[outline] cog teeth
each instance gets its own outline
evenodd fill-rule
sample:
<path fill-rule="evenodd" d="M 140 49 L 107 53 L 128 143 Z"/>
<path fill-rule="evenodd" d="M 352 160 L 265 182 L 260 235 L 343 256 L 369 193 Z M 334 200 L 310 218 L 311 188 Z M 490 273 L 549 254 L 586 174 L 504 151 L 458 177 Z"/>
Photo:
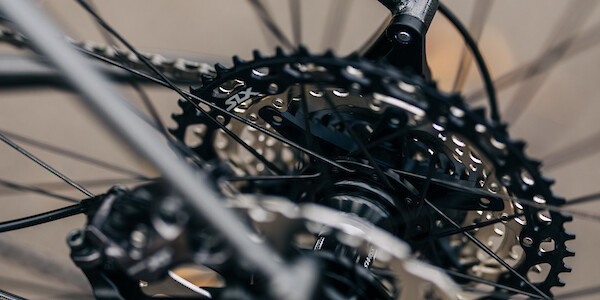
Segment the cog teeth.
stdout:
<path fill-rule="evenodd" d="M 194 94 L 198 92 L 201 88 L 202 87 L 190 85 L 190 93 Z M 202 73 L 201 78 L 206 75 L 207 76 L 209 75 L 203 74 Z"/>
<path fill-rule="evenodd" d="M 353 52 L 347 56 L 347 59 L 353 60 L 357 60 L 361 57 L 360 56 L 357 52 Z"/>
<path fill-rule="evenodd" d="M 560 213 L 560 214 L 563 219 L 563 223 L 566 222 L 571 222 L 573 220 L 573 216 L 570 215 L 566 213 Z"/>
<path fill-rule="evenodd" d="M 261 51 L 255 50 L 253 52 L 253 56 L 254 60 L 261 60 L 265 58 L 260 52 Z"/>
<path fill-rule="evenodd" d="M 247 62 L 239 57 L 240 56 L 235 55 L 237 56 L 233 56 L 233 62 L 235 66 L 238 66 L 246 63 Z"/>
<path fill-rule="evenodd" d="M 555 200 L 556 205 L 561 205 L 565 203 L 566 202 L 565 198 L 559 196 L 553 195 L 553 196 Z M 549 183 L 545 182 L 547 184 L 551 184 Z"/>
<path fill-rule="evenodd" d="M 565 286 L 566 284 L 563 280 L 559 278 L 556 283 L 556 286 L 561 287 Z"/>
<path fill-rule="evenodd" d="M 541 167 L 542 163 L 541 161 L 533 159 L 529 159 L 529 163 L 531 163 L 534 167 L 539 168 Z"/>
<path fill-rule="evenodd" d="M 203 86 L 205 86 L 211 82 L 213 81 L 213 77 L 209 75 L 205 74 L 202 74 L 201 77 L 201 81 Z"/>
<path fill-rule="evenodd" d="M 543 182 L 549 185 L 553 185 L 555 182 L 555 180 L 553 178 L 547 177 L 543 175 L 542 174 L 541 178 Z"/>
<path fill-rule="evenodd" d="M 276 57 L 285 57 L 287 56 L 283 49 L 279 46 L 277 46 L 276 49 Z"/>
<path fill-rule="evenodd" d="M 564 263 L 563 264 L 561 270 L 561 272 L 570 272 L 572 271 L 572 267 Z"/>
<path fill-rule="evenodd" d="M 180 120 L 182 116 L 178 114 L 174 113 L 172 113 L 171 116 L 171 118 L 175 120 L 176 121 Z"/>
<path fill-rule="evenodd" d="M 478 116 L 482 118 L 485 118 L 486 114 L 486 112 L 485 108 L 481 107 L 477 108 L 472 111 Z"/>
<path fill-rule="evenodd" d="M 576 235 L 570 232 L 566 231 L 564 233 L 565 237 L 565 240 L 574 240 L 576 237 Z M 575 252 L 567 247 L 566 248 L 567 252 L 571 252 L 573 254 L 569 256 L 574 256 L 575 254 Z"/>
<path fill-rule="evenodd" d="M 525 149 L 526 143 L 524 141 L 520 141 L 520 140 L 518 141 L 514 141 L 513 144 L 518 150 L 522 151 Z"/>
<path fill-rule="evenodd" d="M 508 124 L 506 123 L 500 123 L 502 124 L 498 124 L 497 127 L 498 129 L 502 131 L 506 131 L 508 127 Z"/>
<path fill-rule="evenodd" d="M 185 106 L 187 105 L 187 101 L 186 101 L 182 99 L 178 99 L 177 103 L 180 108 L 184 109 L 186 108 Z"/>
<path fill-rule="evenodd" d="M 335 57 L 334 52 L 330 49 L 329 49 L 324 53 L 324 57 L 329 58 L 333 58 Z"/>
<path fill-rule="evenodd" d="M 178 130 L 174 128 L 168 128 L 168 132 L 173 135 L 177 135 L 177 132 Z"/>
<path fill-rule="evenodd" d="M 306 56 L 309 55 L 308 49 L 304 46 L 302 46 L 302 45 L 298 47 L 298 52 L 297 50 L 298 55 L 302 56 Z"/>
<path fill-rule="evenodd" d="M 215 69 L 217 73 L 218 76 L 220 76 L 227 71 L 229 70 L 226 67 L 219 63 L 218 63 L 216 64 L 215 65 Z"/>

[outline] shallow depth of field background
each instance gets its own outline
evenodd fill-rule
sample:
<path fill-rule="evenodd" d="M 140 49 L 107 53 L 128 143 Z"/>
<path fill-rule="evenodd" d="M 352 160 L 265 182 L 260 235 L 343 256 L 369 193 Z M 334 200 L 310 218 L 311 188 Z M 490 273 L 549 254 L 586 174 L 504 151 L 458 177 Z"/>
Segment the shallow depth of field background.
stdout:
<path fill-rule="evenodd" d="M 512 135 L 528 142 L 527 155 L 552 163 L 544 169 L 546 175 L 556 179 L 555 192 L 568 198 L 600 191 L 600 126 L 597 121 L 600 110 L 600 46 L 593 45 L 600 42 L 600 30 L 600 1 L 503 0 L 494 1 L 480 40 L 480 46 L 495 79 L 540 57 L 553 46 L 570 37 L 574 39 L 563 57 L 550 57 L 540 66 L 549 68 L 546 73 L 498 91 L 500 106 L 505 112 L 513 101 L 531 101 L 517 121 L 509 127 Z M 270 54 L 274 52 L 272 41 L 266 38 L 259 20 L 246 0 L 216 1 L 102 0 L 95 3 L 101 15 L 138 49 L 181 57 L 229 62 L 232 54 L 251 59 L 251 51 L 256 48 Z M 77 96 L 57 89 L 0 89 L 0 128 L 63 147 L 150 175 L 156 174 L 146 163 L 120 143 L 79 102 Z M 69 231 L 83 226 L 86 218 L 79 216 L 33 228 L 0 234 L 0 288 L 32 299 L 67 298 L 82 298 L 90 292 L 87 281 L 69 259 L 65 238 Z M 332 34 L 340 41 L 336 53 L 346 54 L 359 47 L 381 23 L 387 12 L 377 1 L 357 0 L 302 1 L 303 41 L 311 51 L 319 52 L 330 46 L 323 42 L 329 17 L 344 4 L 350 6 L 345 24 L 336 24 Z M 576 257 L 566 259 L 574 272 L 560 276 L 568 283 L 565 288 L 553 290 L 559 295 L 597 285 L 600 277 L 600 261 L 598 254 L 600 223 L 576 219 L 566 227 L 577 235 L 577 239 L 567 244 L 578 253 Z M 428 58 L 433 74 L 442 89 L 450 91 L 464 46 L 461 38 L 442 16 L 438 15 L 430 28 L 427 42 Z M 78 193 L 6 145 L 0 143 L 0 179 L 28 185 L 41 184 L 65 195 L 80 197 Z M 103 41 L 97 26 L 73 0 L 40 1 L 41 7 L 57 19 L 70 35 L 80 40 Z M 61 207 L 66 203 L 29 193 L 17 193 L 0 187 L 0 220 L 7 220 Z M 76 181 L 124 178 L 121 175 L 31 147 L 25 147 Z M 177 110 L 175 93 L 160 87 L 148 87 L 148 92 L 164 118 L 172 126 L 169 115 Z M 271 0 L 265 2 L 280 26 L 292 37 L 288 1 Z M 468 25 L 471 19 L 474 0 L 449 0 L 445 3 Z M 483 87 L 473 64 L 462 93 L 471 95 Z M 600 215 L 600 202 L 573 207 Z M 29 54 L 0 45 L 2 55 Z M 123 90 L 140 106 L 139 101 L 132 89 L 124 86 Z M 89 188 L 96 193 L 105 192 L 110 186 L 96 186 Z M 564 14 L 570 9 L 575 13 L 566 18 Z M 536 90 L 534 94 L 518 90 Z M 596 295 L 588 297 L 579 299 L 596 299 Z M 486 105 L 484 100 L 473 105 Z M 504 119 L 511 120 L 511 115 L 504 115 Z"/>

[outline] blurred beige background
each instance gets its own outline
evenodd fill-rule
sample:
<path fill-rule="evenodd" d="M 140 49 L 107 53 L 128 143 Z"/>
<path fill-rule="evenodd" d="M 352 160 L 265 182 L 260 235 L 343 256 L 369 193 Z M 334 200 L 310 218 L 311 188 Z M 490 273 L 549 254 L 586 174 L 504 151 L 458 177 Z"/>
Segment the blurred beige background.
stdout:
<path fill-rule="evenodd" d="M 511 135 L 528 141 L 527 153 L 533 157 L 558 161 L 564 149 L 572 148 L 567 155 L 572 160 L 547 168 L 546 175 L 556 179 L 555 192 L 568 198 L 600 191 L 600 137 L 598 89 L 600 74 L 600 47 L 593 44 L 599 43 L 600 1 L 522 0 L 494 1 L 479 44 L 495 79 L 538 58 L 554 44 L 574 36 L 571 49 L 561 58 L 550 58 L 542 66 L 552 65 L 548 72 L 498 92 L 500 105 L 505 111 L 516 96 L 532 100 L 518 121 L 510 126 Z M 142 50 L 155 51 L 191 58 L 207 58 L 227 61 L 236 54 L 249 59 L 254 48 L 271 54 L 273 48 L 253 10 L 245 0 L 218 1 L 164 0 L 103 0 L 95 2 L 100 13 L 134 45 Z M 80 104 L 76 96 L 53 89 L 0 89 L 0 128 L 63 147 L 147 174 L 154 171 L 120 143 Z M 38 227 L 0 234 L 0 288 L 34 299 L 81 298 L 90 291 L 83 276 L 70 261 L 65 239 L 68 232 L 84 225 L 84 217 L 74 217 Z M 345 54 L 359 47 L 380 24 L 387 11 L 374 0 L 310 1 L 302 1 L 302 40 L 312 51 L 320 51 L 330 46 L 323 43 L 326 25 L 340 5 L 349 5 L 346 23 L 334 25 L 333 35 L 340 39 L 337 53 Z M 578 236 L 569 246 L 577 251 L 577 257 L 566 259 L 575 271 L 561 276 L 568 284 L 565 288 L 553 290 L 558 295 L 597 285 L 600 277 L 600 261 L 598 254 L 600 224 L 577 219 L 567 227 Z M 430 29 L 428 39 L 428 58 L 435 78 L 444 90 L 451 90 L 463 47 L 461 38 L 443 17 L 438 15 Z M 80 40 L 103 41 L 97 27 L 83 10 L 70 0 L 40 1 L 41 7 L 57 19 L 69 34 Z M 57 183 L 57 179 L 3 143 L 0 147 L 0 179 L 23 184 Z M 64 206 L 63 202 L 29 193 L 13 193 L 0 187 L 0 219 L 5 220 L 24 216 Z M 25 147 L 76 181 L 124 178 L 120 175 L 31 147 Z M 175 93 L 159 87 L 152 87 L 147 90 L 163 117 L 171 125 L 169 115 L 177 110 Z M 291 31 L 288 1 L 265 1 L 278 23 L 290 37 Z M 475 0 L 447 0 L 447 4 L 467 25 L 470 21 Z M 476 69 L 472 66 L 463 92 L 468 95 L 482 88 Z M 573 208 L 600 214 L 600 204 L 589 204 Z M 565 20 L 565 13 L 575 5 L 583 7 L 579 15 L 571 15 Z M 81 196 L 64 185 L 57 192 L 76 197 Z M 89 188 L 96 193 L 105 192 L 108 185 Z M 135 102 L 140 103 L 129 87 L 122 87 Z M 533 96 L 522 93 L 518 89 L 533 90 L 541 87 Z M 2 53 L 16 53 L 11 47 L 1 46 Z M 590 296 L 582 299 L 598 299 Z M 582 23 L 573 25 L 574 20 Z"/>

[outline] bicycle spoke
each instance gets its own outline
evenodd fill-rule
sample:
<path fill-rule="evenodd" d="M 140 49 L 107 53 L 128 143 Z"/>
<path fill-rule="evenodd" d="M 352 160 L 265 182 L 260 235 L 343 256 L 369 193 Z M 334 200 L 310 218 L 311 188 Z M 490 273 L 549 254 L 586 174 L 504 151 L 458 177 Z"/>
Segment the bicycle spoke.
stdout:
<path fill-rule="evenodd" d="M 61 282 L 66 282 L 85 291 L 89 289 L 89 283 L 81 273 L 58 262 L 51 253 L 46 252 L 42 252 L 36 248 L 23 243 L 8 236 L 4 235 L 0 237 L 0 257 L 7 259 L 11 263 L 15 264 L 24 269 L 28 269 L 45 275 L 50 278 L 57 280 Z"/>
<path fill-rule="evenodd" d="M 13 142 L 4 135 L 0 133 L 0 140 L 1 140 L 42 167 L 61 179 L 68 184 L 78 190 L 84 194 L 89 197 L 94 197 L 94 194 L 89 191 L 83 187 L 73 181 L 58 171 L 35 156 Z"/>
<path fill-rule="evenodd" d="M 556 36 L 569 36 L 580 28 L 590 16 L 598 2 L 596 1 L 583 1 L 577 5 L 568 5 L 568 8 L 557 23 L 556 27 L 552 30 L 549 39 L 544 48 L 551 48 L 557 44 L 556 40 Z M 546 72 L 526 82 L 522 83 L 511 99 L 505 113 L 507 117 L 506 122 L 513 124 L 518 121 L 546 81 L 551 73 Z M 564 57 L 571 45 L 569 42 L 561 48 L 557 50 L 553 58 L 558 61 Z M 530 68 L 525 75 L 531 77 L 529 74 L 536 71 Z M 578 16 L 575 18 L 572 16 Z"/>
<path fill-rule="evenodd" d="M 325 31 L 323 35 L 322 44 L 322 49 L 338 49 L 340 42 L 342 33 L 340 29 L 345 27 L 349 12 L 353 2 L 352 0 L 332 0 L 329 7 L 328 14 L 327 22 L 325 27 Z"/>
<path fill-rule="evenodd" d="M 230 177 L 225 180 L 227 181 L 256 181 L 279 180 L 309 180 L 317 178 L 321 176 L 321 173 L 315 173 L 317 174 L 301 175 L 290 175 L 268 176 L 250 176 Z"/>
<path fill-rule="evenodd" d="M 497 283 L 480 278 L 464 274 L 450 270 L 442 270 L 452 276 L 477 282 L 492 286 L 498 288 L 503 289 L 514 292 L 520 294 L 539 299 L 544 299 L 539 295 L 533 294 L 528 292 Z M 488 294 L 491 292 L 487 292 Z"/>
<path fill-rule="evenodd" d="M 294 46 L 292 44 L 283 33 L 277 25 L 268 11 L 260 0 L 248 0 L 260 18 L 263 23 L 269 30 L 277 39 L 281 44 L 290 50 L 294 50 Z"/>
<path fill-rule="evenodd" d="M 119 179 L 105 179 L 83 180 L 77 181 L 87 187 L 110 186 L 120 184 L 137 183 L 146 180 L 157 180 L 158 178 L 139 179 L 137 178 L 123 178 Z M 61 182 L 45 182 L 43 183 L 36 183 L 30 184 L 27 188 L 41 189 L 48 192 L 56 190 L 63 190 L 71 186 L 66 186 Z M 0 196 L 4 196 L 14 194 L 20 190 L 18 189 L 9 188 L 0 190 Z"/>
<path fill-rule="evenodd" d="M 585 296 L 600 294 L 600 285 L 595 285 L 597 286 L 588 287 L 584 288 L 574 291 L 558 295 L 556 295 L 555 299 L 559 300 L 576 298 L 578 299 Z"/>
<path fill-rule="evenodd" d="M 38 225 L 72 216 L 82 213 L 86 211 L 89 205 L 88 201 L 84 201 L 73 205 L 58 209 L 46 212 L 31 216 L 8 221 L 0 222 L 0 232 L 4 232 L 16 230 Z"/>
<path fill-rule="evenodd" d="M 183 91 L 175 85 L 161 72 L 153 65 L 130 44 L 107 23 L 83 0 L 76 0 L 86 11 L 92 15 L 101 26 L 116 38 L 132 52 L 136 55 L 136 57 L 146 65 L 150 70 L 161 78 L 168 86 L 179 94 L 187 101 L 193 103 Z M 228 135 L 247 150 L 258 159 L 265 164 L 266 167 L 278 174 L 283 174 L 284 172 L 278 168 L 272 163 L 267 160 L 264 156 L 260 154 L 254 149 L 246 143 L 239 137 L 232 132 L 223 124 L 211 116 L 203 109 L 200 106 L 196 105 L 194 107 L 215 124 Z"/>
<path fill-rule="evenodd" d="M 454 235 L 460 233 L 477 229 L 493 225 L 494 224 L 511 220 L 512 219 L 520 217 L 525 215 L 525 213 L 518 213 L 520 214 L 507 215 L 509 216 L 504 215 L 497 219 L 486 221 L 471 225 L 442 232 L 433 234 L 422 240 L 424 241 L 438 239 L 440 238 Z"/>
<path fill-rule="evenodd" d="M 563 206 L 546 204 L 541 204 L 529 199 L 526 199 L 504 195 L 497 194 L 477 188 L 473 188 L 464 186 L 452 181 L 448 181 L 435 178 L 431 178 L 431 182 L 435 184 L 469 194 L 495 199 L 501 199 L 507 201 L 516 201 L 523 205 L 539 209 L 545 209 L 550 211 L 566 213 L 583 218 L 595 221 L 600 223 L 600 215 L 595 215 L 587 212 L 583 212 L 574 210 L 566 209 Z M 399 170 L 391 170 L 400 175 L 419 180 L 425 180 L 426 176 L 420 174 Z"/>
<path fill-rule="evenodd" d="M 307 102 L 306 95 L 305 85 L 301 83 L 300 87 L 301 99 L 300 103 L 303 116 L 303 119 L 305 127 L 305 141 L 308 148 L 312 148 L 313 140 L 313 138 L 310 123 L 310 119 Z"/>
<path fill-rule="evenodd" d="M 493 2 L 493 0 L 475 1 L 471 17 L 471 22 L 469 25 L 470 32 L 477 44 L 478 44 L 486 21 L 489 16 Z M 463 48 L 459 65 L 453 86 L 453 90 L 454 92 L 462 90 L 470 70 L 470 65 L 472 62 L 472 58 L 467 51 L 466 47 Z"/>
<path fill-rule="evenodd" d="M 385 175 L 368 150 L 345 118 L 344 118 L 335 105 L 327 92 L 320 83 L 317 83 L 317 87 L 320 93 L 322 93 L 324 98 L 328 105 L 332 110 L 334 114 L 337 118 L 341 120 L 344 127 L 348 132 L 354 141 L 361 150 L 366 157 L 369 162 L 374 169 L 378 177 L 383 181 L 386 186 L 392 190 L 394 190 L 394 188 L 389 181 Z"/>
<path fill-rule="evenodd" d="M 294 42 L 297 48 L 302 44 L 302 36 L 301 9 L 301 5 L 300 0 L 289 0 L 290 12 L 292 24 Z"/>
<path fill-rule="evenodd" d="M 23 298 L 14 294 L 8 292 L 1 289 L 0 290 L 0 297 L 1 299 L 14 300 L 28 300 L 25 298 Z"/>
<path fill-rule="evenodd" d="M 77 153 L 67 149 L 62 148 L 39 141 L 14 133 L 4 130 L 0 130 L 0 133 L 14 140 L 51 152 L 70 158 L 88 163 L 105 169 L 110 170 L 127 175 L 132 176 L 138 179 L 148 179 L 147 177 L 137 172 L 106 162 L 96 159 L 92 157 Z"/>
<path fill-rule="evenodd" d="M 419 206 L 415 215 L 415 216 L 419 217 L 424 206 L 424 201 L 429 190 L 433 174 L 435 170 L 435 159 L 437 158 L 437 154 L 430 156 L 430 159 L 426 177 L 424 185 L 419 196 L 419 200 L 417 204 Z"/>
<path fill-rule="evenodd" d="M 486 64 L 480 51 L 476 43 L 470 35 L 468 31 L 460 21 L 444 4 L 440 2 L 438 8 L 438 9 L 455 27 L 463 37 L 465 42 L 470 49 L 475 59 L 484 83 L 489 102 L 491 118 L 496 122 L 500 122 L 500 115 L 497 104 L 496 91 L 494 86 Z"/>
<path fill-rule="evenodd" d="M 508 264 L 495 253 L 468 232 L 462 232 L 463 236 L 464 235 L 482 250 L 485 252 L 503 266 L 511 273 L 517 277 L 541 296 L 546 299 L 552 299 L 544 293 L 521 274 L 519 273 Z M 461 226 L 449 217 L 443 212 L 429 201 L 426 198 L 425 203 L 431 208 L 439 215 L 452 225 L 457 228 L 461 228 Z"/>
<path fill-rule="evenodd" d="M 572 34 L 568 35 L 553 47 L 547 48 L 539 57 L 512 70 L 496 78 L 493 83 L 497 90 L 503 90 L 523 81 L 548 71 L 557 66 L 561 62 L 569 58 L 574 57 L 582 52 L 600 44 L 600 23 L 589 29 L 577 34 Z M 481 89 L 470 94 L 465 97 L 466 102 L 473 103 L 485 96 L 485 90 Z M 568 46 L 566 54 L 562 56 L 562 59 L 557 59 L 561 51 Z"/>
<path fill-rule="evenodd" d="M 596 201 L 600 200 L 600 193 L 594 193 L 592 194 L 573 198 L 566 202 L 563 206 L 580 204 L 589 202 Z"/>
<path fill-rule="evenodd" d="M 188 97 L 210 107 L 246 125 L 254 128 L 259 131 L 292 147 L 312 157 L 327 163 L 328 164 L 346 172 L 353 172 L 353 170 L 347 168 L 311 150 L 301 146 L 282 136 L 274 133 L 266 129 L 240 117 L 212 103 L 187 92 L 183 92 L 186 96 L 185 100 L 192 105 L 199 111 L 201 111 L 200 106 L 187 98 Z M 77 50 L 88 55 L 104 62 L 120 68 L 160 85 L 170 89 L 174 89 L 168 83 L 160 79 L 151 76 L 128 67 L 84 49 L 77 47 Z"/>
<path fill-rule="evenodd" d="M 597 153 L 600 151 L 600 132 L 596 132 L 580 141 L 573 143 L 562 149 L 560 149 L 547 155 L 543 159 L 545 170 L 553 169 L 566 163 L 573 162 L 580 160 Z"/>
<path fill-rule="evenodd" d="M 0 179 L 0 185 L 4 186 L 11 189 L 21 191 L 31 192 L 39 194 L 58 199 L 76 203 L 80 200 L 73 198 L 57 194 L 35 187 L 31 187 L 18 184 L 7 181 Z"/>

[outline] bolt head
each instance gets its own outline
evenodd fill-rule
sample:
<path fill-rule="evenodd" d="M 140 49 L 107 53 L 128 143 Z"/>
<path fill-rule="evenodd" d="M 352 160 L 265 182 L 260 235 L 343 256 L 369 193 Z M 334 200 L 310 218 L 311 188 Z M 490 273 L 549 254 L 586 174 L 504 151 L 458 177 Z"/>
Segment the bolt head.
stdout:
<path fill-rule="evenodd" d="M 402 43 L 408 43 L 410 42 L 412 38 L 410 34 L 406 31 L 400 30 L 396 35 L 397 42 L 398 41 Z"/>

